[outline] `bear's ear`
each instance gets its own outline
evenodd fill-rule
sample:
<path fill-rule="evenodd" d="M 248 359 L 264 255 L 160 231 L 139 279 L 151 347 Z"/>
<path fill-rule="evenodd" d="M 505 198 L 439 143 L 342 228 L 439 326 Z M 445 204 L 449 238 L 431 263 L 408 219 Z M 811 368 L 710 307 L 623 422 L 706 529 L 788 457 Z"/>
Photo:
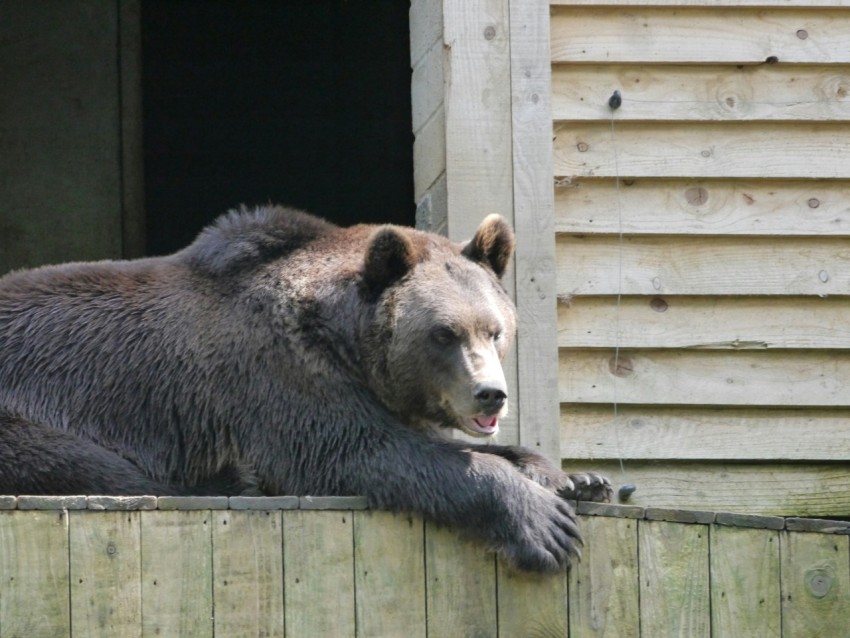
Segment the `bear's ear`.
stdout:
<path fill-rule="evenodd" d="M 371 237 L 366 251 L 364 265 L 364 280 L 367 286 L 374 292 L 379 292 L 405 275 L 414 267 L 418 260 L 417 252 L 410 238 L 399 229 L 389 226 L 385 226 L 376 231 Z"/>
<path fill-rule="evenodd" d="M 501 216 L 492 213 L 483 220 L 472 239 L 461 249 L 464 256 L 489 268 L 501 279 L 507 268 L 514 251 L 515 241 L 513 230 Z"/>

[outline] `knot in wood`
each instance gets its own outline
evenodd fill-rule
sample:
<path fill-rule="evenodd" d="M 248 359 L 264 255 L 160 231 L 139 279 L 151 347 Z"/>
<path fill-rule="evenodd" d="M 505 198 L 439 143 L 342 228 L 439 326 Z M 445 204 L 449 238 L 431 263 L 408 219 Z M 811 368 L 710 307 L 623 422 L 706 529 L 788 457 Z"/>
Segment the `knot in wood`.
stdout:
<path fill-rule="evenodd" d="M 484 30 L 484 38 L 489 41 L 494 39 L 496 35 L 496 28 L 492 25 L 488 25 Z"/>
<path fill-rule="evenodd" d="M 831 574 L 825 569 L 816 568 L 807 572 L 805 580 L 808 592 L 815 598 L 823 598 L 828 594 L 832 587 L 834 580 Z"/>
<path fill-rule="evenodd" d="M 612 374 L 620 378 L 631 376 L 634 372 L 634 361 L 629 357 L 620 355 L 612 357 L 609 361 L 609 369 Z"/>

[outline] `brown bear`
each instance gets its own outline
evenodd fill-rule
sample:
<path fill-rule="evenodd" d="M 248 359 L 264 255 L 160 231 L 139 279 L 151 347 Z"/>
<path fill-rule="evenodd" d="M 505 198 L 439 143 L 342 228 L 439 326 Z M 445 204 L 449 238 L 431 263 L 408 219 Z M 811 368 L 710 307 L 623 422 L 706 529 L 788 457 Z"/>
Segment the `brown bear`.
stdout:
<path fill-rule="evenodd" d="M 454 427 L 476 436 L 492 436 L 507 408 L 507 388 L 500 363 L 515 332 L 515 310 L 500 282 L 514 250 L 512 229 L 497 215 L 485 219 L 471 241 L 461 246 L 435 235 L 395 226 L 338 227 L 296 210 L 269 207 L 231 212 L 203 231 L 194 243 L 174 255 L 136 260 L 69 264 L 13 273 L 0 279 L 0 493 L 11 494 L 228 494 L 365 495 L 371 507 L 415 513 L 483 540 L 519 568 L 547 572 L 569 563 L 580 542 L 574 513 L 564 498 L 608 499 L 611 484 L 595 474 L 567 476 L 538 455 L 518 447 L 464 444 L 443 435 Z"/>

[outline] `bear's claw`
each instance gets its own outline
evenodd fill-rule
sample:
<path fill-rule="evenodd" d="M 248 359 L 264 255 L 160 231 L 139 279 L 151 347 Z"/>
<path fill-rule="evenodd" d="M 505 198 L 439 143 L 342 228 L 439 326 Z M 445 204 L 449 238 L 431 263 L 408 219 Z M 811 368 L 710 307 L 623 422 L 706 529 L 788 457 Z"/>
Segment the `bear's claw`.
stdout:
<path fill-rule="evenodd" d="M 558 494 L 565 499 L 571 500 L 601 502 L 605 503 L 610 502 L 613 496 L 613 489 L 609 480 L 605 477 L 595 472 L 582 472 L 568 475 L 569 481 L 566 485 L 558 490 Z"/>

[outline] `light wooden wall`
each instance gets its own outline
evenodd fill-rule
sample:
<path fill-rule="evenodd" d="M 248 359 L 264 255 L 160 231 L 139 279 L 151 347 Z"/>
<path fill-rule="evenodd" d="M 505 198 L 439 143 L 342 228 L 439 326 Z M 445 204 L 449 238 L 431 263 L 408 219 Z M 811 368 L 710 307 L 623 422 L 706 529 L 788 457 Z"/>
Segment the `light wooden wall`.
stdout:
<path fill-rule="evenodd" d="M 549 5 L 538 0 L 468 0 L 460 3 L 437 0 L 412 0 L 410 13 L 414 152 L 414 179 L 418 227 L 442 233 L 457 241 L 470 238 L 481 220 L 489 213 L 499 213 L 514 225 L 518 237 L 515 264 L 506 277 L 506 287 L 514 295 L 520 315 L 517 346 L 504 364 L 510 388 L 511 414 L 501 425 L 500 443 L 521 443 L 557 460 L 560 453 L 557 389 L 556 332 L 555 269 L 550 98 Z"/>
<path fill-rule="evenodd" d="M 617 481 L 637 484 L 632 503 L 791 515 L 850 515 L 850 243 L 850 5 L 836 1 L 664 0 L 621 2 L 552 0 L 551 7 L 552 111 L 554 129 L 555 216 L 562 457 L 567 465 L 597 465 Z M 622 106 L 612 113 L 607 101 L 615 89 L 622 93 Z"/>
<path fill-rule="evenodd" d="M 546 638 L 621 636 L 753 636 L 805 638 L 846 635 L 850 603 L 850 523 L 580 504 L 580 522 L 588 539 L 582 559 L 571 571 L 548 576 L 515 573 L 482 547 L 411 517 L 362 510 L 362 498 L 270 498 L 82 497 L 0 497 L 0 636 L 50 637 L 225 636 L 433 637 Z"/>

